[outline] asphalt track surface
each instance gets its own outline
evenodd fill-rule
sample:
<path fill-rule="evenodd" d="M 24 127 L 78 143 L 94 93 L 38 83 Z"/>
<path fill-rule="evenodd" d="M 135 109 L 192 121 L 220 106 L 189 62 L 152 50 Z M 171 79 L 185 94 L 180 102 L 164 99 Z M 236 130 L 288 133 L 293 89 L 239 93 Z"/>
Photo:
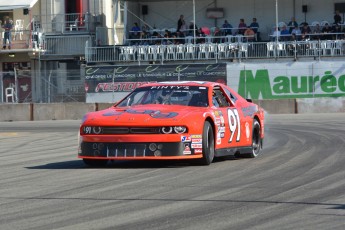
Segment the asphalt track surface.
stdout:
<path fill-rule="evenodd" d="M 257 159 L 219 159 L 209 166 L 201 166 L 184 161 L 154 162 L 123 161 L 110 164 L 105 168 L 88 168 L 77 157 L 77 133 L 79 121 L 0 122 L 0 230 L 10 230 L 30 229 L 34 230 L 61 229 L 213 229 L 344 229 L 345 223 L 345 114 L 309 114 L 307 115 L 267 115 L 266 136 L 263 153 Z"/>

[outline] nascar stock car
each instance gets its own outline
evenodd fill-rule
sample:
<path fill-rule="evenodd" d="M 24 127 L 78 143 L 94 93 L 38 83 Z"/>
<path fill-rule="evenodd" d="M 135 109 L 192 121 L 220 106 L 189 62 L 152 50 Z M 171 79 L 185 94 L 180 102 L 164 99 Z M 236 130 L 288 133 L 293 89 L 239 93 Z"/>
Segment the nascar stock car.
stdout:
<path fill-rule="evenodd" d="M 103 166 L 110 160 L 137 160 L 194 159 L 204 165 L 208 165 L 217 157 L 230 155 L 235 156 L 244 156 L 255 158 L 262 148 L 264 136 L 264 110 L 250 100 L 246 100 L 229 87 L 221 83 L 201 81 L 178 81 L 174 82 L 168 82 L 148 83 L 137 88 L 113 106 L 104 110 L 88 113 L 84 116 L 80 127 L 78 157 L 83 159 L 84 163 L 90 166 Z"/>

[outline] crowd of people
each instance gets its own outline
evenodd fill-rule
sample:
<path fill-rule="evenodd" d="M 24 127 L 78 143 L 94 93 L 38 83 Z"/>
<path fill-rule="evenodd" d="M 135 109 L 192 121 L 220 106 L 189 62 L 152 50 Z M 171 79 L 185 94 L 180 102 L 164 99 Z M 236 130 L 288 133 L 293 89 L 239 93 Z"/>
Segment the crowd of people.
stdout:
<path fill-rule="evenodd" d="M 279 26 L 275 26 L 271 35 L 271 40 L 275 40 L 277 39 L 281 41 L 298 40 L 330 40 L 343 39 L 345 34 L 345 26 L 343 29 L 341 25 L 342 23 L 342 19 L 340 15 L 339 11 L 336 11 L 334 18 L 334 22 L 331 24 L 325 21 L 323 25 L 321 25 L 320 22 L 315 22 L 310 26 L 306 21 L 300 24 L 296 21 L 295 17 L 292 17 L 288 24 L 283 23 Z"/>
<path fill-rule="evenodd" d="M 187 24 L 183 14 L 180 16 L 177 22 L 177 27 L 172 30 L 166 29 L 162 31 L 157 30 L 154 25 L 151 29 L 146 23 L 140 28 L 137 22 L 132 26 L 129 36 L 132 44 L 148 45 L 149 44 L 184 44 L 185 42 L 192 41 L 190 39 L 196 37 L 196 43 L 202 43 L 211 41 L 214 43 L 219 43 L 227 41 L 226 36 L 231 35 L 235 36 L 238 35 L 243 36 L 243 41 L 248 42 L 261 41 L 259 29 L 260 27 L 256 17 L 254 17 L 248 26 L 243 18 L 241 18 L 237 27 L 234 27 L 225 19 L 221 27 L 215 27 L 211 28 L 205 27 L 198 27 L 193 20 Z M 327 40 L 344 38 L 345 30 L 341 26 L 342 18 L 338 11 L 335 12 L 333 24 L 327 23 L 323 25 L 319 23 L 310 25 L 306 22 L 299 24 L 293 16 L 287 24 L 284 23 L 279 26 L 275 26 L 270 36 L 270 40 L 278 40 L 282 41 L 297 40 L 315 40 L 323 39 Z"/>
<path fill-rule="evenodd" d="M 219 43 L 224 42 L 227 35 L 242 35 L 246 41 L 257 41 L 260 39 L 259 32 L 259 24 L 256 18 L 254 18 L 251 24 L 248 27 L 243 19 L 240 19 L 239 25 L 237 27 L 233 27 L 228 21 L 229 20 L 225 20 L 221 27 L 216 27 L 210 28 L 205 26 L 199 27 L 195 24 L 193 20 L 189 21 L 188 26 L 185 20 L 184 15 L 180 15 L 180 16 L 177 22 L 177 27 L 172 30 L 166 29 L 163 31 L 157 30 L 154 25 L 151 29 L 146 23 L 141 27 L 135 22 L 129 33 L 129 39 L 131 40 L 131 44 L 147 45 L 151 43 L 170 44 L 182 44 L 186 42 L 187 38 L 192 39 L 189 37 L 197 37 L 196 43 L 203 43 L 208 41 L 209 37 L 211 37 L 213 43 Z"/>

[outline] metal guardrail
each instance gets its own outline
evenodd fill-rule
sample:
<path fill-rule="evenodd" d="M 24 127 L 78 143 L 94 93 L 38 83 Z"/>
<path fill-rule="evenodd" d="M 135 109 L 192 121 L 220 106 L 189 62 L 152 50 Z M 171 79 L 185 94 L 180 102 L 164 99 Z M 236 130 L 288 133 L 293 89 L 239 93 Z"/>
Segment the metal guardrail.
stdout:
<path fill-rule="evenodd" d="M 345 40 L 320 40 L 316 41 L 297 41 L 275 42 L 250 42 L 217 43 L 189 44 L 155 45 L 121 46 L 90 47 L 88 44 L 85 49 L 85 61 L 88 63 L 113 62 L 139 62 L 161 62 L 178 61 L 213 60 L 217 61 L 222 60 L 236 59 L 240 61 L 244 59 L 275 59 L 292 58 L 296 60 L 299 58 L 310 58 L 319 59 L 323 57 L 339 57 L 344 56 L 345 48 Z"/>

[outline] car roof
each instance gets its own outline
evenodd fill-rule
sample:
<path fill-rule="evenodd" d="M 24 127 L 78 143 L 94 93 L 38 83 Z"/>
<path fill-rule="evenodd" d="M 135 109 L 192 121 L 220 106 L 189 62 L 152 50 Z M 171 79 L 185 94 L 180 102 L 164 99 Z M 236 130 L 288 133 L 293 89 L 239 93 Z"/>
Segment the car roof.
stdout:
<path fill-rule="evenodd" d="M 219 85 L 220 83 L 205 81 L 163 81 L 165 82 L 160 82 L 148 83 L 141 86 L 140 87 L 154 86 L 169 85 L 173 85 L 190 86 L 203 86 L 208 87 L 216 85 Z"/>

